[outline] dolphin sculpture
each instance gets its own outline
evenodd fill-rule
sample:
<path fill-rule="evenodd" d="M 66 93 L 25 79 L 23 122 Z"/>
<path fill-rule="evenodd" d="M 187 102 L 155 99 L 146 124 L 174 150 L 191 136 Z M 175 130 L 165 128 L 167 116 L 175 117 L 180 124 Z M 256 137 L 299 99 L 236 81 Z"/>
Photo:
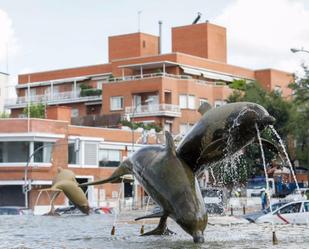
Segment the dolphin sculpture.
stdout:
<path fill-rule="evenodd" d="M 243 148 L 255 141 L 257 136 L 256 129 L 256 123 L 259 130 L 263 130 L 265 127 L 274 123 L 275 119 L 269 115 L 265 108 L 257 104 L 249 102 L 237 102 L 235 103 L 227 104 L 220 107 L 207 110 L 199 121 L 193 126 L 191 130 L 179 143 L 177 149 L 177 155 L 190 165 L 193 171 L 197 173 L 204 169 L 208 165 L 212 164 L 232 155 Z"/>
<path fill-rule="evenodd" d="M 58 167 L 58 172 L 54 179 L 53 180 L 51 188 L 47 189 L 43 189 L 39 191 L 51 191 L 53 192 L 51 202 L 51 209 L 48 215 L 53 215 L 55 214 L 54 209 L 54 202 L 61 192 L 63 192 L 68 199 L 82 212 L 86 214 L 89 214 L 89 210 L 90 210 L 87 198 L 85 194 L 81 188 L 79 186 L 77 181 L 76 180 L 75 175 L 71 170 L 65 169 Z"/>
<path fill-rule="evenodd" d="M 199 110 L 203 113 L 202 118 L 198 121 L 187 135 L 181 140 L 179 145 L 176 149 L 171 135 L 167 132 L 165 133 L 166 141 L 166 146 L 156 145 L 151 145 L 143 147 L 121 163 L 120 165 L 109 178 L 88 183 L 81 184 L 80 186 L 94 185 L 108 183 L 118 182 L 121 177 L 126 174 L 133 174 L 137 179 L 146 191 L 162 208 L 161 212 L 138 218 L 136 220 L 156 217 L 160 218 L 159 227 L 143 235 L 161 235 L 170 233 L 166 225 L 167 217 L 172 218 L 185 231 L 193 237 L 193 241 L 197 243 L 204 242 L 204 233 L 207 223 L 207 215 L 203 199 L 197 181 L 196 176 L 206 165 L 220 161 L 227 157 L 232 155 L 244 147 L 253 142 L 256 136 L 256 123 L 259 130 L 263 130 L 268 125 L 274 123 L 275 119 L 269 115 L 267 111 L 261 106 L 253 103 L 243 102 L 228 104 L 218 108 L 210 109 L 205 106 Z"/>

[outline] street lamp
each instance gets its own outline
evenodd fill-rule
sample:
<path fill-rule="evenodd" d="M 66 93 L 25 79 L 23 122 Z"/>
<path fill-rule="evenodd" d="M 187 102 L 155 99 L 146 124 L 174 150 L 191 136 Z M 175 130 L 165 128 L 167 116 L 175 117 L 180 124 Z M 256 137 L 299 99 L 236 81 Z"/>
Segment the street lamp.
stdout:
<path fill-rule="evenodd" d="M 302 52 L 309 53 L 309 51 L 302 48 L 300 49 L 296 48 L 292 48 L 289 50 L 293 53 Z"/>

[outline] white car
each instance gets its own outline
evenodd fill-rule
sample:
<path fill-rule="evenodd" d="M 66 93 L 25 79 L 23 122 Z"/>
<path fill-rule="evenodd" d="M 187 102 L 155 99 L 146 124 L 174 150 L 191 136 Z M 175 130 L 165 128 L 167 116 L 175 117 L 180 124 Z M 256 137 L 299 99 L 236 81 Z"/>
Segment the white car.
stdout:
<path fill-rule="evenodd" d="M 272 212 L 262 216 L 258 218 L 255 222 L 258 223 L 264 223 L 285 224 L 308 224 L 309 222 L 309 201 L 307 200 L 305 201 L 299 201 L 291 202 L 277 209 Z"/>

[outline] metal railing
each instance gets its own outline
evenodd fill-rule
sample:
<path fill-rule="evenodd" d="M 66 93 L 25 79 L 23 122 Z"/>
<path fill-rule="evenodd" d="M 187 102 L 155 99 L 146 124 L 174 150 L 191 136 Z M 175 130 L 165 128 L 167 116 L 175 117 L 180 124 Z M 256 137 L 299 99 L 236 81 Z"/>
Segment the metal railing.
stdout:
<path fill-rule="evenodd" d="M 101 99 L 101 95 L 87 96 L 80 96 L 80 91 L 68 91 L 66 92 L 60 92 L 52 94 L 36 95 L 28 97 L 20 97 L 8 99 L 5 99 L 4 104 L 6 108 L 15 107 L 21 107 L 25 106 L 28 102 L 35 103 L 46 103 L 51 104 L 57 102 L 84 101 L 96 99 Z M 156 73 L 134 75 L 119 77 L 111 77 L 103 81 L 104 84 L 113 83 L 117 83 L 127 81 L 133 81 L 154 78 L 166 77 L 169 78 L 183 80 L 194 80 L 198 84 L 221 85 L 226 85 L 222 82 L 213 82 L 205 80 L 199 79 L 195 79 L 191 76 L 187 75 L 179 75 L 160 72 Z"/>
<path fill-rule="evenodd" d="M 125 81 L 130 81 L 141 80 L 150 78 L 154 78 L 167 77 L 177 79 L 193 79 L 191 76 L 187 75 L 178 75 L 160 72 L 161 73 L 156 73 L 144 74 L 134 75 L 119 77 L 112 77 L 107 79 L 102 83 L 115 83 Z"/>
<path fill-rule="evenodd" d="M 62 92 L 54 93 L 53 95 L 49 94 L 43 95 L 35 95 L 28 97 L 20 97 L 9 99 L 5 99 L 5 103 L 3 104 L 7 107 L 12 106 L 22 106 L 27 104 L 28 103 L 41 103 L 45 104 L 46 103 L 50 104 L 58 102 L 68 102 L 76 100 L 80 101 L 84 101 L 96 99 L 101 99 L 102 97 L 101 96 L 103 95 L 84 96 L 80 96 L 80 92 L 68 91 L 66 92 Z"/>
<path fill-rule="evenodd" d="M 126 115 L 132 116 L 134 112 L 135 117 L 151 115 L 156 115 L 179 116 L 181 115 L 181 111 L 179 106 L 178 105 L 166 104 L 151 104 L 149 105 L 140 105 L 136 107 L 134 106 L 126 107 L 125 112 Z"/>

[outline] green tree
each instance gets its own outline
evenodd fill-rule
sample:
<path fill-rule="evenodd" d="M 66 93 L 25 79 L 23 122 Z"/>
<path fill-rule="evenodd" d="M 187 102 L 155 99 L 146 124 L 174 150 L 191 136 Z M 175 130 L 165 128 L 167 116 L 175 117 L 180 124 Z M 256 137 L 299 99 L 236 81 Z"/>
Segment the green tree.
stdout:
<path fill-rule="evenodd" d="M 4 111 L 0 113 L 0 118 L 10 118 L 10 114 Z"/>
<path fill-rule="evenodd" d="M 296 149 L 296 156 L 299 161 L 301 165 L 307 165 L 309 168 L 309 70 L 307 66 L 303 65 L 304 72 L 304 76 L 302 78 L 298 78 L 295 82 L 288 86 L 293 90 L 293 106 L 292 117 L 290 125 L 291 134 L 293 135 L 296 140 L 297 144 Z"/>
<path fill-rule="evenodd" d="M 23 114 L 30 117 L 31 118 L 45 118 L 45 105 L 41 103 L 36 104 L 30 103 L 30 104 L 29 108 L 28 106 L 23 109 Z M 29 110 L 29 114 L 28 116 L 28 112 Z"/>
<path fill-rule="evenodd" d="M 291 133 L 291 126 L 290 124 L 292 116 L 293 104 L 291 101 L 287 101 L 282 97 L 280 93 L 274 91 L 268 92 L 260 86 L 258 82 L 252 82 L 245 85 L 241 85 L 241 88 L 234 87 L 233 93 L 228 97 L 228 102 L 245 101 L 257 103 L 264 107 L 270 114 L 276 118 L 276 122 L 274 126 L 284 141 L 288 141 L 289 134 Z M 244 153 L 242 162 L 238 166 L 241 173 L 245 167 L 247 174 L 246 175 L 242 174 L 238 181 L 239 184 L 243 184 L 247 177 L 251 177 L 255 175 L 264 175 L 264 172 L 261 157 L 260 147 L 258 143 L 254 143 L 246 148 Z M 269 148 L 264 146 L 266 162 L 270 162 L 277 154 Z M 272 133 L 268 128 L 261 133 L 263 138 L 271 141 L 273 137 Z M 292 150 L 292 148 L 288 148 L 288 152 Z"/>

